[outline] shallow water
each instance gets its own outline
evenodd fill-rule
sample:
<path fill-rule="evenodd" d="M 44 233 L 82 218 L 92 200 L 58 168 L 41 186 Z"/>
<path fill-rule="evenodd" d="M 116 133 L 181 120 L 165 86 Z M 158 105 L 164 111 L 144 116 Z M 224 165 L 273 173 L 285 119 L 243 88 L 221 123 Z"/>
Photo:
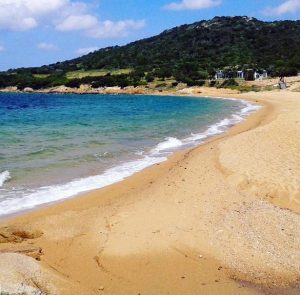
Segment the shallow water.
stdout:
<path fill-rule="evenodd" d="M 229 100 L 164 96 L 98 95 L 21 94 L 20 94 L 0 93 L 0 216 L 31 208 L 35 206 L 69 197 L 84 191 L 95 189 L 121 180 L 151 165 L 162 161 L 175 150 L 190 147 L 199 144 L 209 137 L 224 131 L 230 126 L 240 121 L 248 114 L 254 111 L 255 107 L 237 100 Z"/>

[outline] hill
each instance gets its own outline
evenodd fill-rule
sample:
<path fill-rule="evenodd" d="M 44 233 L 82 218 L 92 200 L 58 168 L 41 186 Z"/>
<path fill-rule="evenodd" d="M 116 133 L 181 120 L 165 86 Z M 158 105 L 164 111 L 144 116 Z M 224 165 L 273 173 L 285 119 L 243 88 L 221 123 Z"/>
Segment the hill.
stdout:
<path fill-rule="evenodd" d="M 0 87 L 9 84 L 17 85 L 21 87 L 30 85 L 34 88 L 64 84 L 68 84 L 75 86 L 81 83 L 92 83 L 95 87 L 117 85 L 121 86 L 136 85 L 152 81 L 156 78 L 163 78 L 172 77 L 178 82 L 185 82 L 191 85 L 212 76 L 217 69 L 266 69 L 271 76 L 283 75 L 287 76 L 297 74 L 300 69 L 300 21 L 286 21 L 264 22 L 254 18 L 238 17 L 216 17 L 211 20 L 197 22 L 193 24 L 180 26 L 163 32 L 159 35 L 131 43 L 123 47 L 116 46 L 102 49 L 76 59 L 35 68 L 26 68 L 10 70 L 0 76 Z"/>

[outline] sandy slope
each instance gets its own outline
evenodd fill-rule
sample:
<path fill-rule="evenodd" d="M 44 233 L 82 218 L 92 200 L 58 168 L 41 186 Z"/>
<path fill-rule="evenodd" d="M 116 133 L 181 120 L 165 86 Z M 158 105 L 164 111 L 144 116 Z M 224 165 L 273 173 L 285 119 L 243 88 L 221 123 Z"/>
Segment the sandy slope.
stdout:
<path fill-rule="evenodd" d="M 118 184 L 11 220 L 2 225 L 0 232 L 0 270 L 0 282 L 5 284 L 6 291 L 16 292 L 15 287 L 41 289 L 48 294 L 173 294 L 300 294 L 300 289 L 296 288 L 300 278 L 300 108 L 300 96 L 298 92 L 277 91 L 265 93 L 251 93 L 236 96 L 258 101 L 265 106 L 262 110 L 225 134 L 191 151 L 178 153 L 165 163 L 157 165 L 137 174 Z M 21 280 L 25 284 L 20 287 Z M 10 265 L 8 271 L 5 265 Z"/>

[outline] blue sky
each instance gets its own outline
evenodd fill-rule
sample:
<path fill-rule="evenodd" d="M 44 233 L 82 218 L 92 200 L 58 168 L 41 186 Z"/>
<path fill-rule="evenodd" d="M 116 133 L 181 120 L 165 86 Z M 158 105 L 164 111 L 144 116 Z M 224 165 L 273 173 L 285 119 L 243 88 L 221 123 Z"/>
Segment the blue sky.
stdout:
<path fill-rule="evenodd" d="M 99 48 L 114 45 L 122 45 L 135 40 L 155 35 L 166 29 L 179 25 L 223 15 L 229 16 L 242 15 L 252 16 L 264 20 L 300 19 L 300 0 L 154 0 L 150 1 L 140 0 L 11 0 L 0 0 L 0 70 L 5 70 L 11 68 L 43 65 L 76 57 Z"/>

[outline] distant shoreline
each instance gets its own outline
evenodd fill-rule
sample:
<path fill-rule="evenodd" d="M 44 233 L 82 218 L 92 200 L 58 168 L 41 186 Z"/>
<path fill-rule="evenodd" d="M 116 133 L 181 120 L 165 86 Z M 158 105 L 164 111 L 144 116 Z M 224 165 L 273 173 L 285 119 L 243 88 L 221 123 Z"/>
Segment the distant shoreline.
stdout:
<path fill-rule="evenodd" d="M 5 89 L 1 89 L 0 93 L 22 93 L 51 94 L 67 94 L 90 95 L 125 95 L 175 95 L 179 96 L 194 95 L 198 95 L 202 93 L 209 96 L 210 94 L 214 95 L 219 93 L 220 94 L 224 93 L 229 95 L 232 94 L 238 94 L 240 91 L 229 89 L 219 89 L 211 87 L 186 87 L 179 89 L 164 89 L 158 90 L 154 89 L 150 89 L 143 87 L 134 87 L 132 86 L 123 88 L 119 87 L 108 87 L 97 89 L 93 89 L 87 85 L 86 87 L 76 88 L 71 88 L 63 86 L 48 89 L 34 90 L 32 89 L 24 91 L 19 90 L 15 87 L 10 87 Z"/>
<path fill-rule="evenodd" d="M 158 87 L 160 88 L 145 86 L 139 86 L 135 87 L 133 86 L 121 87 L 117 86 L 113 87 L 107 87 L 93 88 L 88 84 L 83 84 L 78 88 L 73 88 L 64 86 L 60 86 L 49 88 L 36 90 L 26 87 L 22 90 L 20 90 L 16 87 L 8 87 L 0 89 L 0 92 L 15 93 L 43 93 L 50 94 L 48 93 L 61 94 L 128 94 L 133 95 L 138 94 L 161 95 L 174 95 L 172 94 L 180 95 L 201 94 L 214 96 L 220 94 L 225 93 L 226 95 L 244 93 L 266 91 L 274 91 L 279 90 L 277 86 L 278 84 L 278 78 L 274 78 L 272 79 L 250 81 L 245 81 L 238 87 L 234 87 L 220 88 L 204 86 L 187 86 L 183 84 L 176 87 Z M 300 82 L 300 76 L 295 76 L 293 77 L 287 77 L 286 80 L 289 87 L 292 87 L 292 90 L 300 91 L 300 88 L 297 83 Z"/>

